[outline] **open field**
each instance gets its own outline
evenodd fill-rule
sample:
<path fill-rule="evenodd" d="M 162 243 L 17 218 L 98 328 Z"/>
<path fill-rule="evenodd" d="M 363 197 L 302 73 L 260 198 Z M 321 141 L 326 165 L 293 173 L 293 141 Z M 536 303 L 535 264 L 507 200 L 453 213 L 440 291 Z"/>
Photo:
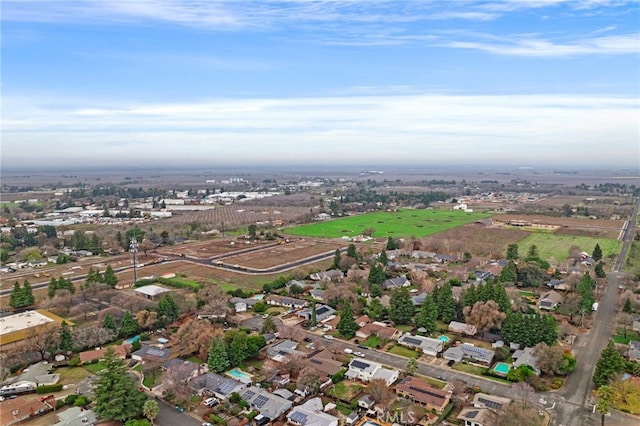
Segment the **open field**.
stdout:
<path fill-rule="evenodd" d="M 460 211 L 444 210 L 437 210 L 400 210 L 396 212 L 377 212 L 294 227 L 285 231 L 289 234 L 314 237 L 337 238 L 344 236 L 357 236 L 367 229 L 374 229 L 372 236 L 384 239 L 389 236 L 396 237 L 425 236 L 449 229 L 490 216 L 482 213 L 465 213 Z"/>
<path fill-rule="evenodd" d="M 520 228 L 524 229 L 549 232 L 566 235 L 577 236 L 588 236 L 597 238 L 616 239 L 618 238 L 625 224 L 625 220 L 597 219 L 593 219 L 570 217 L 558 217 L 539 215 L 527 215 L 502 214 L 491 217 L 498 224 L 506 224 L 510 222 L 519 222 L 522 226 Z"/>
<path fill-rule="evenodd" d="M 597 242 L 600 246 L 603 253 L 603 258 L 605 258 L 610 254 L 618 254 L 621 246 L 621 242 L 611 239 L 596 238 L 580 236 L 572 236 L 542 233 L 532 233 L 519 243 L 519 252 L 524 256 L 531 245 L 536 245 L 541 258 L 546 259 L 553 257 L 558 261 L 565 261 L 569 256 L 569 250 L 571 246 L 578 246 L 583 251 L 591 254 Z"/>
<path fill-rule="evenodd" d="M 481 224 L 471 223 L 441 232 L 423 239 L 425 245 L 423 249 L 434 251 L 438 251 L 444 248 L 456 252 L 468 251 L 475 256 L 491 258 L 501 257 L 505 255 L 507 246 L 512 243 L 517 243 L 528 236 L 530 232 L 520 229 L 510 229 L 495 227 L 487 227 Z"/>
<path fill-rule="evenodd" d="M 199 258 L 208 258 L 213 256 L 222 255 L 250 247 L 265 246 L 276 243 L 273 241 L 252 241 L 236 238 L 220 238 L 220 239 L 198 242 L 190 242 L 185 244 L 170 246 L 166 246 L 158 249 L 157 254 L 183 254 L 187 256 Z"/>
<path fill-rule="evenodd" d="M 233 205 L 217 206 L 211 209 L 196 211 L 192 211 L 182 214 L 177 214 L 166 221 L 170 223 L 176 223 L 180 225 L 195 223 L 214 226 L 217 230 L 230 229 L 240 226 L 246 226 L 250 224 L 257 224 L 259 229 L 261 223 L 272 223 L 279 220 L 284 225 L 299 223 L 302 218 L 309 213 L 309 207 L 299 207 L 279 206 L 275 208 L 256 205 L 249 205 L 235 204 Z"/>
<path fill-rule="evenodd" d="M 275 246 L 267 249 L 225 258 L 224 262 L 228 264 L 239 264 L 239 265 L 252 268 L 263 269 L 332 251 L 346 247 L 345 243 L 341 241 L 306 239 L 295 239 L 289 243 Z"/>

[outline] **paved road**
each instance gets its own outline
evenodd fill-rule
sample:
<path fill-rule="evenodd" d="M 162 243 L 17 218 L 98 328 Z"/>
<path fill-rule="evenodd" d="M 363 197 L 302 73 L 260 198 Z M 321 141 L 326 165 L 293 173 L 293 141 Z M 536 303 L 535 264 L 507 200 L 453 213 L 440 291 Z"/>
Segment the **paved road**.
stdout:
<path fill-rule="evenodd" d="M 201 426 L 202 422 L 197 420 L 185 413 L 182 413 L 178 411 L 172 406 L 161 400 L 158 400 L 159 409 L 159 413 L 153 424 L 157 426 Z"/>

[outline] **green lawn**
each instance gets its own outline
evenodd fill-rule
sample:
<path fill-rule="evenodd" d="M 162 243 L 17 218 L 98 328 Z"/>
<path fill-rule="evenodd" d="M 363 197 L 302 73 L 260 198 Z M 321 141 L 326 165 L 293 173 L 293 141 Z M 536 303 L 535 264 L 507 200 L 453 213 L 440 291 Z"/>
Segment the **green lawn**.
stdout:
<path fill-rule="evenodd" d="M 52 372 L 60 374 L 60 381 L 65 384 L 76 383 L 89 376 L 90 373 L 84 368 L 80 367 L 62 367 L 56 369 Z"/>
<path fill-rule="evenodd" d="M 471 374 L 477 375 L 480 376 L 484 375 L 488 368 L 470 364 L 458 363 L 457 363 L 452 366 L 453 369 Z"/>
<path fill-rule="evenodd" d="M 326 394 L 344 401 L 351 401 L 355 396 L 359 394 L 362 389 L 362 386 L 355 384 L 348 384 L 343 381 L 338 383 L 334 385 L 330 385 L 327 389 Z"/>
<path fill-rule="evenodd" d="M 606 259 L 609 254 L 618 254 L 621 247 L 621 242 L 611 239 L 598 238 L 582 236 L 573 236 L 539 233 L 533 233 L 519 242 L 519 253 L 523 258 L 526 254 L 530 246 L 536 244 L 540 257 L 545 260 L 553 257 L 558 261 L 565 261 L 569 256 L 569 250 L 571 246 L 578 246 L 583 251 L 591 254 L 596 244 L 599 244 L 602 250 L 603 256 Z"/>
<path fill-rule="evenodd" d="M 412 325 L 408 325 L 404 324 L 406 325 L 396 325 L 395 327 L 399 330 L 406 333 L 406 332 L 410 332 L 412 331 L 414 327 Z"/>
<path fill-rule="evenodd" d="M 83 367 L 84 368 L 94 374 L 96 374 L 100 371 L 106 368 L 106 363 L 105 365 L 102 361 L 97 363 L 91 364 L 84 364 Z"/>
<path fill-rule="evenodd" d="M 192 357 L 187 358 L 187 361 L 189 361 L 199 365 L 206 362 L 206 361 L 201 360 L 195 356 L 190 356 Z"/>
<path fill-rule="evenodd" d="M 401 356 L 409 358 L 415 358 L 419 357 L 420 354 L 414 350 L 398 345 L 396 345 L 386 350 L 388 352 Z"/>
<path fill-rule="evenodd" d="M 459 211 L 434 209 L 430 210 L 400 210 L 396 212 L 377 212 L 305 225 L 287 229 L 288 234 L 313 237 L 338 238 L 345 236 L 356 236 L 361 234 L 364 229 L 374 228 L 373 236 L 378 238 L 390 236 L 395 237 L 421 237 L 433 234 L 484 218 L 489 217 L 489 214 L 479 213 L 466 213 Z"/>
<path fill-rule="evenodd" d="M 382 343 L 381 339 L 379 337 L 375 336 L 371 336 L 364 341 L 361 343 L 367 346 L 373 348 L 381 347 Z"/>

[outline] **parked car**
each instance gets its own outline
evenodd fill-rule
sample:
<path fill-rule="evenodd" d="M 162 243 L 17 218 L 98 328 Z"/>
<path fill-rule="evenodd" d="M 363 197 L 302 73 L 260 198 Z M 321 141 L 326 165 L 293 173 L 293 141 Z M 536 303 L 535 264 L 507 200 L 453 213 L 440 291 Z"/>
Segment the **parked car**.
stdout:
<path fill-rule="evenodd" d="M 212 407 L 218 404 L 219 403 L 218 399 L 214 398 L 215 397 L 211 397 L 207 399 L 206 399 L 204 403 L 206 406 L 211 407 Z"/>
<path fill-rule="evenodd" d="M 356 352 L 353 354 L 359 357 L 365 357 L 365 354 L 361 352 Z"/>
<path fill-rule="evenodd" d="M 327 334 L 323 334 L 322 337 L 328 340 L 333 340 L 334 338 L 334 336 Z"/>
<path fill-rule="evenodd" d="M 353 352 L 353 350 L 349 348 L 345 348 L 344 351 L 344 353 L 348 354 L 352 354 Z"/>
<path fill-rule="evenodd" d="M 455 361 L 453 360 L 449 360 L 447 363 L 448 366 L 450 367 L 454 365 L 455 363 Z"/>
<path fill-rule="evenodd" d="M 362 344 L 360 344 L 359 343 L 358 348 L 365 349 L 371 349 L 367 346 Z"/>

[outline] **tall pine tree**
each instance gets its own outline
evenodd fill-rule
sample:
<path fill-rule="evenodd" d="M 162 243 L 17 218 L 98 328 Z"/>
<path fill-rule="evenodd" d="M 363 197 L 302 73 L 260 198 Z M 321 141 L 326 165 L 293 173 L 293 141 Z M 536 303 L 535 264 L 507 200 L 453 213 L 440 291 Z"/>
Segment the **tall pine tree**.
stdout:
<path fill-rule="evenodd" d="M 438 314 L 438 308 L 436 304 L 433 299 L 432 295 L 426 295 L 424 302 L 420 309 L 415 321 L 417 327 L 421 327 L 426 329 L 426 333 L 432 333 L 436 328 L 436 321 Z"/>
<path fill-rule="evenodd" d="M 624 359 L 616 349 L 611 339 L 607 346 L 602 352 L 600 357 L 596 364 L 593 380 L 594 384 L 598 387 L 608 384 L 610 379 L 611 379 L 616 375 L 623 372 L 625 367 L 625 363 Z"/>
<path fill-rule="evenodd" d="M 226 347 L 224 341 L 216 338 L 214 338 L 211 343 L 208 355 L 208 364 L 209 370 L 215 373 L 221 372 L 225 370 L 229 367 L 229 362 L 227 354 Z"/>
<path fill-rule="evenodd" d="M 356 332 L 359 328 L 355 321 L 351 307 L 349 303 L 344 303 L 344 306 L 341 312 L 340 320 L 337 327 L 338 331 L 348 340 L 354 337 Z"/>

